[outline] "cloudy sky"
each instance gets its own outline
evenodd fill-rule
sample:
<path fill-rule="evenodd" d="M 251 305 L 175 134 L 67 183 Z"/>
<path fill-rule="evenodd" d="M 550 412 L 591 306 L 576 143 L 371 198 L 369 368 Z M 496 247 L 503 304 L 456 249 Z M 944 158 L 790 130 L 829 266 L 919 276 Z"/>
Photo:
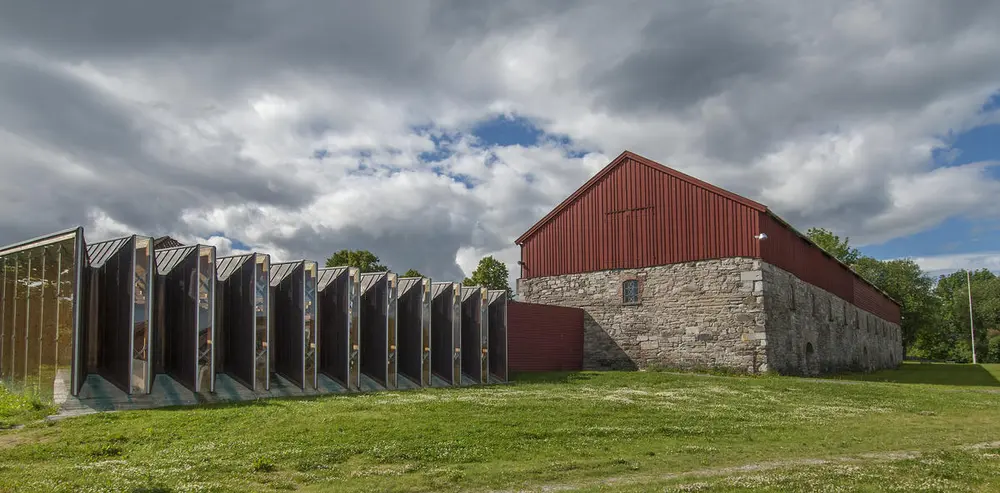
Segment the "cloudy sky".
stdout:
<path fill-rule="evenodd" d="M 497 255 L 517 274 L 515 238 L 622 150 L 628 149 L 762 202 L 801 229 L 819 225 L 832 229 L 879 258 L 914 257 L 932 271 L 1000 265 L 1000 1 L 648 2 L 294 1 L 47 2 L 37 0 L 0 5 L 0 229 L 1 244 L 80 224 L 86 227 L 88 242 L 134 232 L 216 244 L 221 254 L 255 248 L 281 259 L 326 257 L 338 248 L 370 248 L 397 272 L 413 267 L 439 280 L 462 278 L 486 254 Z"/>

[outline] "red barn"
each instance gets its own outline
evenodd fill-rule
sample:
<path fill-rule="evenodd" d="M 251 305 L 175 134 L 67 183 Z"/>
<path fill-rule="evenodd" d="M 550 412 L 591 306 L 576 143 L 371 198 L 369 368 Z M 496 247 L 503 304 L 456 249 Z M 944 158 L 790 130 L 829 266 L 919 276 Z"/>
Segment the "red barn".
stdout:
<path fill-rule="evenodd" d="M 788 374 L 814 374 L 853 368 L 880 368 L 896 366 L 902 358 L 899 304 L 810 241 L 762 204 L 625 151 L 515 241 L 521 248 L 521 274 L 517 289 L 522 301 L 585 309 L 584 367 L 591 369 L 661 367 L 722 367 L 755 373 L 769 369 Z"/>

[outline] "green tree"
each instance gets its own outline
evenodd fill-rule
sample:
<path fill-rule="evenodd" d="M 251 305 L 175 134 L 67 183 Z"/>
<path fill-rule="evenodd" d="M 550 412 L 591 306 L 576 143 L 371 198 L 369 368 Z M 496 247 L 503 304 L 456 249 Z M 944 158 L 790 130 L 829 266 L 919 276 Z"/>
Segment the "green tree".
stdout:
<path fill-rule="evenodd" d="M 410 268 L 412 269 L 407 270 L 401 277 L 425 277 L 420 272 L 415 269 Z"/>
<path fill-rule="evenodd" d="M 928 335 L 926 339 L 918 341 L 919 346 L 931 357 L 938 359 L 948 359 L 966 362 L 971 362 L 971 340 L 969 314 L 969 285 L 971 280 L 973 319 L 976 337 L 976 355 L 979 362 L 993 362 L 990 347 L 990 334 L 995 333 L 1000 323 L 1000 278 L 985 268 L 971 273 L 968 279 L 965 269 L 946 276 L 941 276 L 934 290 L 939 304 L 939 317 L 937 331 Z"/>
<path fill-rule="evenodd" d="M 843 239 L 824 228 L 810 228 L 806 234 L 810 239 L 824 250 L 842 262 L 850 266 L 859 260 L 861 254 L 858 249 L 850 247 L 848 236 Z"/>
<path fill-rule="evenodd" d="M 368 250 L 350 250 L 344 249 L 335 253 L 326 260 L 326 267 L 336 267 L 345 266 L 356 267 L 362 272 L 379 272 L 388 270 L 387 266 L 380 264 L 380 258 Z"/>
<path fill-rule="evenodd" d="M 487 256 L 481 259 L 476 269 L 473 273 L 471 277 L 466 277 L 463 281 L 463 285 L 470 286 L 484 286 L 489 289 L 498 290 L 505 290 L 508 296 L 511 296 L 512 291 L 509 285 L 508 279 L 509 273 L 505 264 L 497 260 L 491 256 Z"/>
<path fill-rule="evenodd" d="M 922 334 L 935 330 L 938 321 L 937 312 L 939 304 L 933 293 L 933 279 L 925 274 L 916 262 L 910 259 L 901 259 L 882 261 L 866 256 L 859 256 L 853 267 L 858 274 L 885 292 L 901 304 L 901 313 L 902 317 L 901 332 L 904 350 L 911 348 Z"/>

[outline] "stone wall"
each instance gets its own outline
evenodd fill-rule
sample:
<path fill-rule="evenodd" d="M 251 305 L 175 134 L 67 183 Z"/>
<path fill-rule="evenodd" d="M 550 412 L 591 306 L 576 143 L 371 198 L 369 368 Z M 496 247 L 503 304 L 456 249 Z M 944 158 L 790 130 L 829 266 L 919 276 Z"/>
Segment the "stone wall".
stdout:
<path fill-rule="evenodd" d="M 684 368 L 718 366 L 753 372 L 767 370 L 762 261 L 746 258 L 729 258 L 636 269 L 628 269 L 526 279 L 519 280 L 518 293 L 523 301 L 585 309 L 584 369 L 634 369 L 655 365 Z M 624 304 L 622 294 L 623 283 L 632 279 L 639 280 L 640 300 L 637 304 Z"/>
<path fill-rule="evenodd" d="M 895 367 L 901 362 L 903 350 L 899 325 L 883 320 L 820 288 L 806 283 L 790 273 L 767 263 L 762 263 L 762 279 L 764 284 L 768 362 L 772 369 L 784 374 L 812 375 L 850 370 L 869 370 Z"/>
<path fill-rule="evenodd" d="M 582 308 L 584 312 L 584 369 L 633 369 L 657 366 L 682 368 L 723 367 L 751 373 L 774 370 L 784 374 L 805 375 L 848 370 L 867 370 L 894 367 L 902 361 L 901 327 L 884 320 L 759 259 L 731 258 L 635 269 L 624 269 L 518 280 L 518 295 L 525 302 Z M 639 281 L 640 303 L 623 303 L 623 282 L 634 279 Z"/>

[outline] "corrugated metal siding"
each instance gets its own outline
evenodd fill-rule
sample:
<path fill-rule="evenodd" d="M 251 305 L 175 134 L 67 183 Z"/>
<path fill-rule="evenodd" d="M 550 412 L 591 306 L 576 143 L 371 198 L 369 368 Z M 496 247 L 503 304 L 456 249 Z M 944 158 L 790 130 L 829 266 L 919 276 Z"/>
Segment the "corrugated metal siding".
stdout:
<path fill-rule="evenodd" d="M 604 178 L 526 240 L 522 248 L 522 277 L 527 278 L 623 268 L 635 268 L 725 257 L 759 257 L 758 241 L 752 237 L 758 232 L 759 211 L 719 194 L 629 159 L 608 173 Z"/>
<path fill-rule="evenodd" d="M 582 370 L 583 362 L 584 311 L 581 309 L 510 301 L 507 306 L 508 326 L 508 358 L 509 372 L 576 371 Z"/>
<path fill-rule="evenodd" d="M 761 259 L 794 275 L 806 282 L 830 292 L 860 308 L 891 322 L 900 323 L 900 311 L 898 306 L 873 287 L 858 277 L 854 272 L 826 255 L 817 247 L 799 236 L 766 213 L 760 213 L 759 223 L 762 230 L 769 238 L 760 244 Z"/>

